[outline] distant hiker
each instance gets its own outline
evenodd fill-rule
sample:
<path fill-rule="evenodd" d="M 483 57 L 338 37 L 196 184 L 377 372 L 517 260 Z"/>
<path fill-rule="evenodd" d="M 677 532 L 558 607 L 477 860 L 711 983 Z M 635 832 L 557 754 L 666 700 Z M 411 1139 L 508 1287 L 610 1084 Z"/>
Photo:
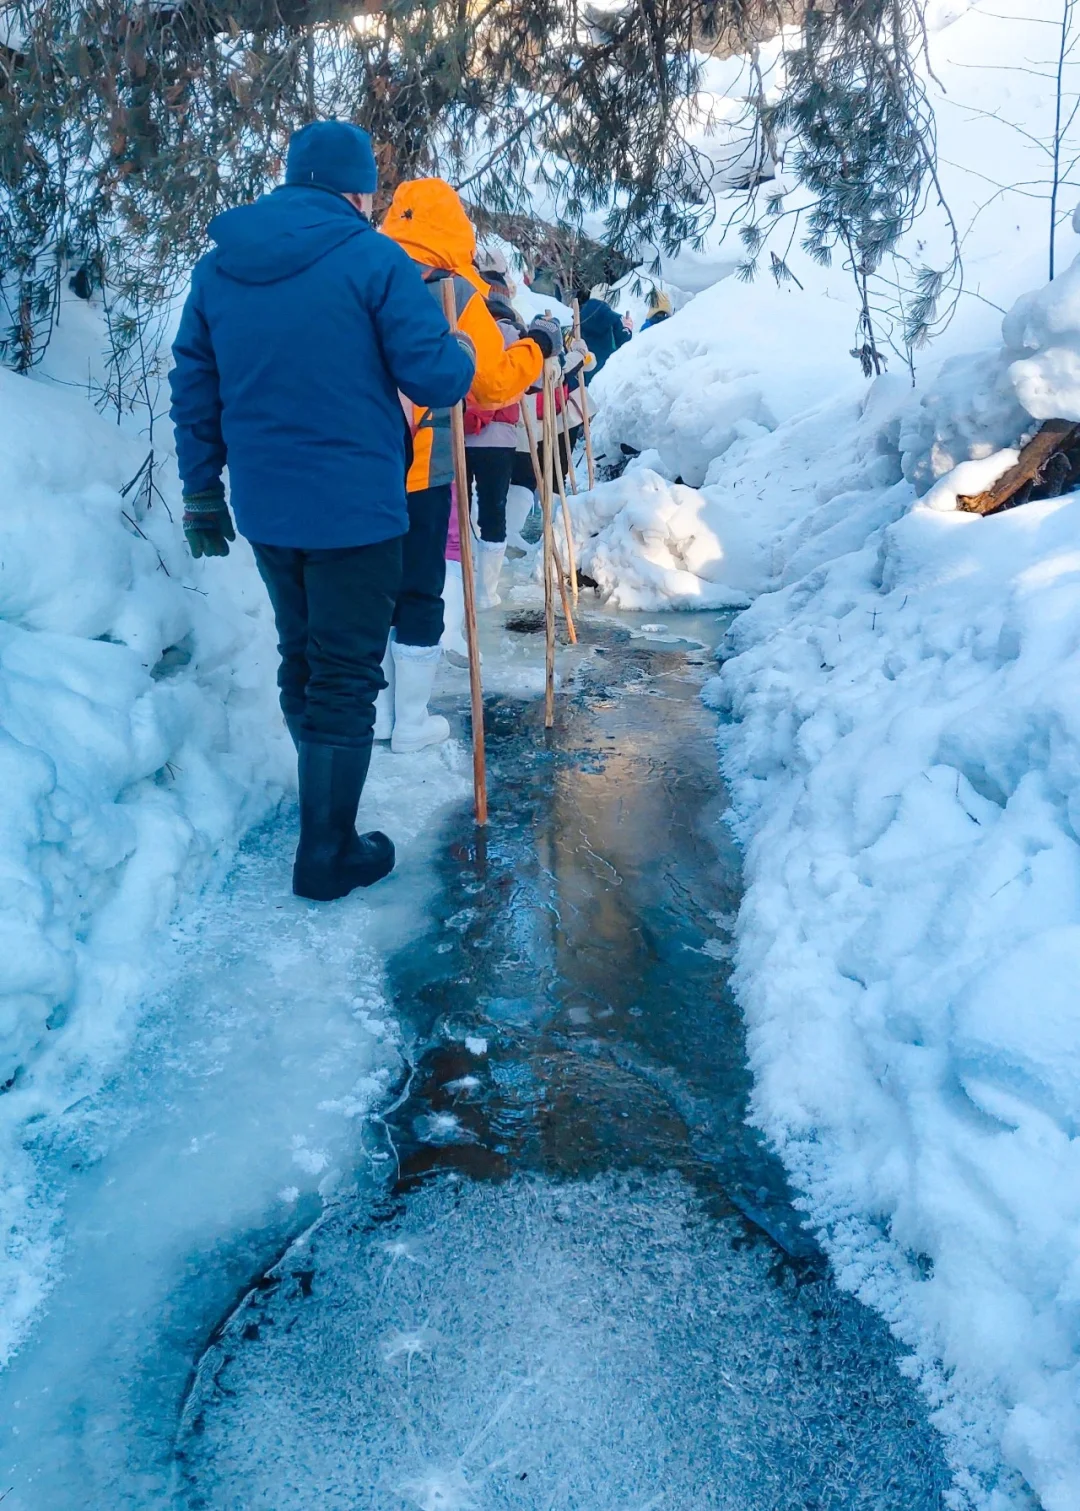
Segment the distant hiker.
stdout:
<path fill-rule="evenodd" d="M 444 625 L 443 589 L 453 470 L 449 408 L 420 401 L 414 409 L 414 458 L 407 478 L 410 529 L 404 545 L 404 575 L 394 615 L 394 640 L 384 668 L 393 691 L 380 698 L 375 738 L 390 738 L 393 751 L 411 751 L 445 739 L 450 731 L 446 719 L 427 713 L 440 655 L 439 644 Z M 545 360 L 562 347 L 558 322 L 535 319 L 524 336 L 506 347 L 501 329 L 484 302 L 489 289 L 475 269 L 476 235 L 458 195 L 445 181 L 435 178 L 399 184 L 381 229 L 385 238 L 397 243 L 419 265 L 432 303 L 441 302 L 441 282 L 452 277 L 459 328 L 472 339 L 477 359 L 470 399 L 482 409 L 495 411 L 515 403 L 540 374 Z"/>
<path fill-rule="evenodd" d="M 527 281 L 530 289 L 534 294 L 551 297 L 561 303 L 564 303 L 564 291 L 560 275 L 554 267 L 545 263 L 539 263 Z"/>
<path fill-rule="evenodd" d="M 625 318 L 620 316 L 604 299 L 592 296 L 589 290 L 582 288 L 575 293 L 580 305 L 581 335 L 595 358 L 595 367 L 585 377 L 587 385 L 604 366 L 613 353 L 632 338 L 632 327 Z"/>
<path fill-rule="evenodd" d="M 648 315 L 642 325 L 642 331 L 652 328 L 671 317 L 672 311 L 672 305 L 670 297 L 663 291 L 658 288 L 654 288 L 649 298 Z"/>
<path fill-rule="evenodd" d="M 497 587 L 506 549 L 506 505 L 514 464 L 521 413 L 520 400 L 494 410 L 482 408 L 470 397 L 465 415 L 466 449 L 469 488 L 476 491 L 480 538 L 477 555 L 477 609 L 496 608 L 501 602 Z M 514 292 L 505 256 L 497 249 L 483 249 L 476 255 L 476 268 L 489 290 L 485 304 L 498 325 L 504 344 L 508 347 L 526 335 L 526 327 L 510 301 Z"/>
<path fill-rule="evenodd" d="M 279 681 L 282 710 L 298 751 L 301 830 L 292 883 L 300 896 L 327 901 L 375 881 L 393 869 L 395 847 L 383 833 L 356 834 L 355 819 L 370 759 L 376 695 L 384 685 L 380 669 L 402 578 L 403 541 L 409 520 L 404 483 L 408 432 L 399 390 L 417 405 L 448 406 L 467 393 L 476 363 L 468 337 L 454 338 L 409 257 L 368 223 L 377 170 L 368 135 L 345 122 L 326 121 L 300 129 L 290 140 L 284 185 L 251 204 L 216 216 L 209 229 L 216 246 L 197 263 L 173 350 L 172 411 L 185 506 L 183 525 L 193 555 L 225 555 L 234 534 L 221 480 L 227 464 L 237 529 L 250 540 L 275 612 L 281 657 Z"/>

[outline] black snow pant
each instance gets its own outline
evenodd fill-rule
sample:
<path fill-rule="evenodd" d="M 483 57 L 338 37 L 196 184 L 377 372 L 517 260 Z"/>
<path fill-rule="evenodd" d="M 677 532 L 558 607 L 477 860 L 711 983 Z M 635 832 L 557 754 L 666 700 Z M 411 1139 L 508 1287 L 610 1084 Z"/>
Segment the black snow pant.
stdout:
<path fill-rule="evenodd" d="M 510 481 L 514 484 L 532 489 L 536 488 L 531 456 L 528 452 L 517 452 Z M 569 471 L 569 464 L 565 433 L 562 428 L 560 416 L 556 465 L 560 467 L 564 485 Z M 583 432 L 583 426 L 572 426 L 570 431 L 571 451 L 577 444 Z M 544 464 L 544 445 L 542 440 L 538 438 L 538 459 L 542 477 Z"/>
<path fill-rule="evenodd" d="M 295 739 L 313 744 L 362 747 L 371 746 L 375 697 L 386 685 L 381 668 L 401 580 L 403 536 L 375 544 L 348 548 L 318 550 L 253 544 L 254 555 L 275 613 L 281 659 L 278 680 L 282 712 Z"/>
<path fill-rule="evenodd" d="M 480 535 L 484 541 L 498 543 L 506 540 L 506 506 L 508 490 L 512 479 L 516 454 L 514 447 L 477 446 L 465 448 L 470 493 L 475 485 Z"/>
<path fill-rule="evenodd" d="M 524 487 L 537 492 L 538 485 L 535 476 L 531 456 L 528 451 L 516 451 L 514 458 L 510 480 L 512 485 Z"/>
<path fill-rule="evenodd" d="M 448 484 L 408 493 L 409 530 L 404 538 L 401 582 L 393 617 L 397 640 L 402 644 L 424 647 L 437 646 L 443 633 L 443 605 L 442 594 L 445 582 L 445 555 L 451 507 L 451 486 Z"/>

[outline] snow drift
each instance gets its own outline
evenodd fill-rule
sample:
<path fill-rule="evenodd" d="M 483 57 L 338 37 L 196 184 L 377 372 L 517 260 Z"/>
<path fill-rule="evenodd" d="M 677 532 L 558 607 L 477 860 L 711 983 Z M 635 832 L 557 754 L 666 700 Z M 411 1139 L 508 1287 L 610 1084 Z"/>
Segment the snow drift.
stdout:
<path fill-rule="evenodd" d="M 146 512 L 118 491 L 140 470 L 147 446 L 99 416 L 85 397 L 0 370 L 0 778 L 5 797 L 0 823 L 0 1084 L 8 1094 L 0 1099 L 0 1211 L 9 1240 L 7 1262 L 0 1262 L 0 1361 L 40 1295 L 49 1248 L 26 1225 L 48 1221 L 33 1201 L 30 1169 L 17 1145 L 23 1121 L 75 1101 L 122 1042 L 132 1005 L 152 963 L 154 939 L 179 897 L 226 860 L 240 831 L 267 807 L 285 775 L 281 722 L 274 705 L 272 628 L 252 566 L 213 577 L 193 564 L 161 498 Z"/>

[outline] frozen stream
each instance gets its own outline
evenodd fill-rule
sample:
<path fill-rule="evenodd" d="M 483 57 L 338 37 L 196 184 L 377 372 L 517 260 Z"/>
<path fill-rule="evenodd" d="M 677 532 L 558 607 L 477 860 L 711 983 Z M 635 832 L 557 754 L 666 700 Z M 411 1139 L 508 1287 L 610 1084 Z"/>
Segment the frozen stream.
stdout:
<path fill-rule="evenodd" d="M 739 876 L 722 827 L 712 719 L 699 701 L 708 659 L 687 642 L 636 636 L 597 618 L 584 633 L 577 679 L 553 737 L 545 737 L 537 701 L 490 700 L 491 826 L 479 844 L 462 813 L 449 824 L 425 925 L 391 958 L 387 986 L 410 1036 L 412 1068 L 367 1153 L 384 1182 L 347 1189 L 222 1318 L 202 1356 L 180 1423 L 170 1503 L 189 1511 L 497 1511 L 699 1511 L 926 1511 L 943 1506 L 947 1474 L 924 1410 L 880 1321 L 837 1291 L 791 1210 L 781 1171 L 742 1122 L 747 1088 L 739 1017 L 725 987 Z M 679 621 L 680 632 L 715 639 L 717 620 Z"/>

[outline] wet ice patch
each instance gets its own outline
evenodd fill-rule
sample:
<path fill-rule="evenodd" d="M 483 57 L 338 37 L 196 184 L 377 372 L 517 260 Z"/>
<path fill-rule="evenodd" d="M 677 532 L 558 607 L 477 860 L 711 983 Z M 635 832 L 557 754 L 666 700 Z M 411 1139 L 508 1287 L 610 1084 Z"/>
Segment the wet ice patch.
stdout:
<path fill-rule="evenodd" d="M 439 1182 L 412 1194 L 390 1237 L 375 1241 L 343 1207 L 252 1296 L 202 1362 L 181 1431 L 183 1471 L 176 1506 L 254 1511 L 332 1511 L 472 1508 L 476 1511 L 660 1511 L 745 1511 L 812 1506 L 838 1511 L 938 1511 L 947 1481 L 931 1429 L 921 1426 L 915 1390 L 898 1372 L 881 1324 L 824 1281 L 775 1274 L 775 1250 L 748 1245 L 738 1224 L 708 1221 L 679 1179 L 609 1176 L 584 1185 L 522 1179 L 496 1186 Z"/>

